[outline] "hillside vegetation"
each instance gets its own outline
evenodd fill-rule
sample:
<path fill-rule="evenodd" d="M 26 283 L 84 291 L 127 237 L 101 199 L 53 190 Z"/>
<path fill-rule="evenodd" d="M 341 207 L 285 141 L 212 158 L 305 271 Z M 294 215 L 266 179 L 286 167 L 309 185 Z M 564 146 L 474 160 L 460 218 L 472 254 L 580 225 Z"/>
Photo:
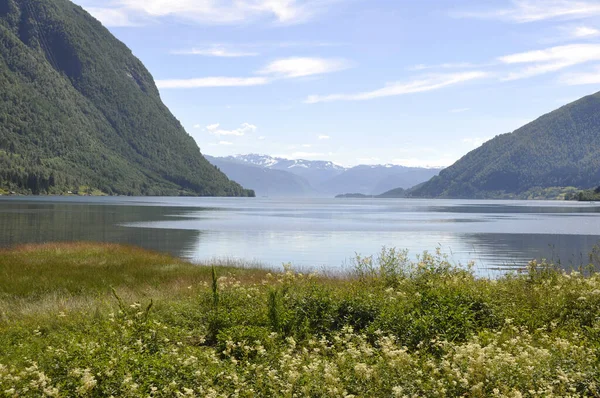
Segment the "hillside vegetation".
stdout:
<path fill-rule="evenodd" d="M 412 191 L 412 196 L 419 197 L 477 198 L 508 197 L 517 197 L 524 192 L 556 187 L 574 187 L 580 189 L 589 189 L 597 186 L 600 181 L 600 92 L 581 99 L 543 116 L 512 133 L 501 135 L 487 142 L 477 149 L 469 153 L 457 162 L 426 183 Z"/>
<path fill-rule="evenodd" d="M 225 267 L 202 267 L 156 253 L 116 245 L 52 244 L 20 247 L 0 252 L 0 396 L 196 397 L 596 397 L 600 392 L 600 277 L 597 273 L 599 256 L 594 252 L 584 273 L 567 273 L 544 263 L 530 263 L 525 271 L 491 280 L 476 278 L 468 269 L 453 266 L 440 254 L 423 254 L 416 263 L 408 260 L 405 252 L 385 249 L 378 258 L 356 258 L 352 274 L 344 278 L 300 274 L 287 267 L 285 272 L 270 274 L 263 270 Z"/>
<path fill-rule="evenodd" d="M 84 10 L 67 0 L 0 0 L 0 189 L 36 194 L 78 191 L 80 186 L 110 194 L 149 195 L 224 195 L 247 196 L 253 193 L 231 182 L 204 159 L 195 143 L 161 101 L 152 76 L 130 50 Z"/>

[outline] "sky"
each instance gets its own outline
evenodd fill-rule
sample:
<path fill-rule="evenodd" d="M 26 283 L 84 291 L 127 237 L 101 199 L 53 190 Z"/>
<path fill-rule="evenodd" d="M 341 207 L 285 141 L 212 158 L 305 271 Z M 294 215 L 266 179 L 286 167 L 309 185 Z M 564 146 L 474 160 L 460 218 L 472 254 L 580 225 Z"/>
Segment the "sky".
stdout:
<path fill-rule="evenodd" d="M 544 114 L 600 89 L 600 0 L 130 0 L 74 0 L 102 22 L 139 57 L 154 76 L 162 98 L 205 154 L 220 156 L 253 153 L 313 160 L 329 160 L 344 166 L 363 164 L 395 164 L 409 166 L 448 166 L 489 139 L 514 130 Z"/>

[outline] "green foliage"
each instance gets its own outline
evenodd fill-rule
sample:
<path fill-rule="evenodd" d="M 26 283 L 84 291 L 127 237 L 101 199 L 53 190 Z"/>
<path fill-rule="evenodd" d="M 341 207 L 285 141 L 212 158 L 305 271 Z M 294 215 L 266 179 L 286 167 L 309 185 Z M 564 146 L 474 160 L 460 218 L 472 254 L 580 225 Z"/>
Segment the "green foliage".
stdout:
<path fill-rule="evenodd" d="M 574 192 L 568 195 L 567 195 L 566 199 L 569 200 L 585 201 L 590 202 L 600 201 L 600 187 L 592 190 L 587 190 Z"/>
<path fill-rule="evenodd" d="M 0 145 L 0 187 L 8 191 L 31 194 L 57 194 L 79 191 L 79 186 L 87 186 L 91 192 L 126 195 L 191 195 L 248 196 L 254 194 L 232 182 L 204 159 L 194 141 L 164 105 L 151 75 L 130 50 L 84 10 L 67 0 L 0 0 Z"/>
<path fill-rule="evenodd" d="M 411 262 L 404 251 L 385 249 L 375 258 L 356 257 L 356 274 L 343 279 L 296 273 L 289 266 L 283 273 L 271 275 L 265 271 L 194 266 L 165 256 L 125 247 L 84 245 L 48 245 L 5 250 L 0 257 L 0 355 L 0 396 L 92 396 L 147 397 L 193 396 L 280 397 L 306 396 L 405 397 L 419 396 L 446 397 L 553 397 L 590 397 L 599 395 L 600 366 L 600 300 L 599 247 L 590 257 L 590 265 L 584 273 L 564 271 L 548 263 L 531 262 L 522 271 L 494 279 L 475 278 L 468 268 L 453 265 L 439 253 L 426 253 Z M 13 281 L 30 274 L 29 282 L 13 288 Z M 81 282 L 80 290 L 63 288 Z M 56 286 L 47 281 L 72 280 Z M 95 285 L 85 275 L 97 275 Z M 139 274 L 145 263 L 149 273 Z M 219 325 L 211 331 L 216 318 Z M 53 268 L 62 270 L 57 277 Z"/>
<path fill-rule="evenodd" d="M 578 100 L 544 116 L 512 133 L 500 135 L 468 154 L 425 184 L 412 190 L 411 196 L 418 197 L 475 198 L 519 197 L 531 189 L 542 189 L 554 187 L 575 187 L 579 189 L 587 189 L 597 186 L 600 179 L 600 92 Z"/>

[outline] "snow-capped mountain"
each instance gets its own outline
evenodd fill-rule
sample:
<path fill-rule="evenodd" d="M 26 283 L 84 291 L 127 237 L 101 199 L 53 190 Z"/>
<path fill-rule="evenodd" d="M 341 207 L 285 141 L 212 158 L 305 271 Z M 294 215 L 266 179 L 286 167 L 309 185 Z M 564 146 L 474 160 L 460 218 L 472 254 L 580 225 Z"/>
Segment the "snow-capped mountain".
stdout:
<path fill-rule="evenodd" d="M 266 155 L 249 154 L 247 155 L 238 155 L 222 158 L 224 160 L 232 161 L 277 170 L 287 171 L 304 178 L 313 186 L 317 186 L 328 180 L 344 173 L 347 169 L 330 161 L 308 160 L 297 159 L 297 160 L 274 157 Z"/>
<path fill-rule="evenodd" d="M 341 193 L 361 193 L 367 195 L 377 195 L 396 188 L 402 188 L 407 189 L 426 181 L 438 174 L 441 169 L 407 167 L 389 164 L 385 165 L 362 165 L 350 168 L 346 168 L 330 161 L 310 160 L 295 160 L 256 154 L 250 154 L 216 158 L 207 156 L 208 160 L 219 168 L 232 179 L 246 187 L 256 190 L 258 196 L 327 196 L 331 197 Z"/>

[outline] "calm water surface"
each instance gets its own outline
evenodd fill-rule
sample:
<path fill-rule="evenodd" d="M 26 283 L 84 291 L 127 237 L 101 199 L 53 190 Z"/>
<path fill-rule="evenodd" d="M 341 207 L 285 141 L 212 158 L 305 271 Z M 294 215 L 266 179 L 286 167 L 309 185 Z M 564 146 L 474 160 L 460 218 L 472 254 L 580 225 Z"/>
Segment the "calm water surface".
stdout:
<path fill-rule="evenodd" d="M 566 268 L 586 263 L 590 250 L 600 242 L 600 205 L 588 203 L 533 201 L 394 200 L 374 199 L 271 199 L 157 198 L 11 198 L 0 198 L 0 247 L 29 242 L 80 241 L 122 242 L 167 252 L 195 261 L 219 258 L 252 260 L 274 268 L 289 262 L 299 268 L 338 270 L 348 267 L 354 254 L 374 255 L 384 246 L 409 249 L 413 255 L 439 247 L 457 263 L 475 262 L 479 274 L 488 275 L 509 268 L 523 266 L 528 260 L 545 258 L 561 262 Z"/>

